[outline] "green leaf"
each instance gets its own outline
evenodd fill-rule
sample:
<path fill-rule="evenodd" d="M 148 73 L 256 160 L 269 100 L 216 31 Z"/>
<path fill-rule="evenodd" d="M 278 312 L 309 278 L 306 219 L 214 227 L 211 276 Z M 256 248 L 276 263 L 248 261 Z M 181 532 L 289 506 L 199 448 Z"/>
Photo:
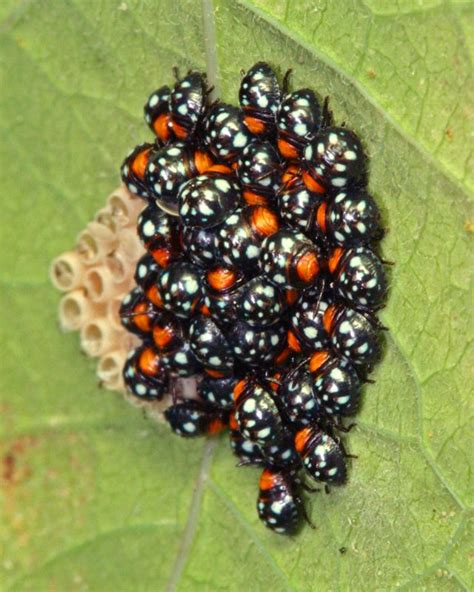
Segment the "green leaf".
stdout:
<path fill-rule="evenodd" d="M 1 579 L 3 590 L 253 590 L 469 590 L 470 583 L 468 547 L 471 481 L 468 385 L 471 358 L 469 344 L 472 208 L 468 191 L 473 187 L 469 118 L 472 113 L 472 2 L 432 0 L 270 1 L 203 0 L 202 4 L 183 0 L 71 0 L 60 2 L 7 0 L 1 3 L 1 168 L 4 172 L 1 238 L 1 337 L 4 350 L 1 378 L 3 431 L 2 468 L 3 499 Z M 235 103 L 240 71 L 261 58 L 285 70 L 292 67 L 292 87 L 309 86 L 330 97 L 335 117 L 357 131 L 370 153 L 370 187 L 382 209 L 389 232 L 383 243 L 384 257 L 397 263 L 392 271 L 390 301 L 381 318 L 389 327 L 385 359 L 375 373 L 376 384 L 367 386 L 358 425 L 348 438 L 350 450 L 360 456 L 352 465 L 349 484 L 330 495 L 312 495 L 308 507 L 318 530 L 305 529 L 295 539 L 283 539 L 260 526 L 254 509 L 259 474 L 252 469 L 236 469 L 224 437 L 207 442 L 184 442 L 144 417 L 119 396 L 97 389 L 93 363 L 79 355 L 77 335 L 60 335 L 55 317 L 58 297 L 46 280 L 50 258 L 72 246 L 75 236 L 118 183 L 118 165 L 127 149 L 148 136 L 141 118 L 142 105 L 152 88 L 172 80 L 171 67 L 206 69 L 224 98 Z"/>

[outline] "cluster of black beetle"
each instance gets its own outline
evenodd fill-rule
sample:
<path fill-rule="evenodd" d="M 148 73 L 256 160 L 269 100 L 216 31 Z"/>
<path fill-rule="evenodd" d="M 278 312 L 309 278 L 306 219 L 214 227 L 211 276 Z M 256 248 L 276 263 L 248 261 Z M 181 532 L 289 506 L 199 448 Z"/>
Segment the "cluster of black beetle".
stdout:
<path fill-rule="evenodd" d="M 380 354 L 380 328 L 375 313 L 384 303 L 387 287 L 383 264 L 370 245 L 382 237 L 379 210 L 367 191 L 367 163 L 359 138 L 345 127 L 335 127 L 326 100 L 322 108 L 315 94 L 309 89 L 287 92 L 287 75 L 282 88 L 269 64 L 258 62 L 242 78 L 239 95 L 240 108 L 218 101 L 211 103 L 204 75 L 193 71 L 178 81 L 172 90 L 165 86 L 151 94 L 145 106 L 145 120 L 156 136 L 153 143 L 140 144 L 126 157 L 120 172 L 129 190 L 149 202 L 138 220 L 138 233 L 147 251 L 136 266 L 136 288 L 122 301 L 121 316 L 125 328 L 143 338 L 143 344 L 130 354 L 123 371 L 128 391 L 141 399 L 159 399 L 171 391 L 174 401 L 164 414 L 173 432 L 186 437 L 217 433 L 229 425 L 231 447 L 242 464 L 263 466 L 257 509 L 263 524 L 279 533 L 293 533 L 306 513 L 298 493 L 300 487 L 308 488 L 301 476 L 300 469 L 327 486 L 345 483 L 347 455 L 340 437 L 344 417 L 353 415 L 359 407 L 361 386 Z M 198 400 L 182 399 L 176 389 L 176 377 L 197 376 Z"/>

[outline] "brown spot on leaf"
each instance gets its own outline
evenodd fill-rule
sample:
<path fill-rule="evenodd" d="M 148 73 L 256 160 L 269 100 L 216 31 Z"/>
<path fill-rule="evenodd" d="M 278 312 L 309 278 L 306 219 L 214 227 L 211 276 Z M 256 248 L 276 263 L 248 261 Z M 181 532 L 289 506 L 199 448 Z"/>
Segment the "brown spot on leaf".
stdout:
<path fill-rule="evenodd" d="M 375 79 L 377 75 L 374 69 L 371 68 L 367 70 L 367 76 L 372 79 Z"/>

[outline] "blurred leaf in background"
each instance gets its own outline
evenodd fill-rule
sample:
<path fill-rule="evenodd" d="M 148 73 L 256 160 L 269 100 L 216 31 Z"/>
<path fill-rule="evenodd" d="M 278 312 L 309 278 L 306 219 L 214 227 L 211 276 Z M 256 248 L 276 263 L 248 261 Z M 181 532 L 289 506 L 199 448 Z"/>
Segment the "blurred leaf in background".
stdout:
<path fill-rule="evenodd" d="M 2 451 L 1 589 L 6 591 L 79 590 L 263 590 L 430 590 L 453 591 L 470 589 L 469 506 L 472 497 L 468 389 L 472 350 L 469 343 L 473 216 L 469 192 L 473 187 L 471 151 L 473 3 L 432 0 L 275 1 L 68 0 L 63 2 L 4 0 L 1 4 L 1 169 L 3 173 L 1 233 Z M 126 150 L 149 136 L 141 117 L 143 103 L 153 88 L 172 81 L 172 67 L 206 69 L 224 99 L 236 103 L 240 72 L 263 58 L 283 71 L 293 67 L 292 88 L 307 86 L 330 98 L 335 117 L 357 131 L 370 153 L 370 189 L 380 205 L 389 231 L 382 245 L 385 258 L 395 261 L 390 299 L 382 316 L 389 329 L 385 359 L 375 373 L 376 384 L 366 387 L 364 406 L 349 446 L 360 458 L 353 463 L 349 485 L 328 495 L 312 496 L 309 509 L 318 530 L 305 529 L 294 539 L 283 539 L 260 526 L 255 510 L 258 470 L 235 468 L 225 437 L 209 441 L 181 441 L 124 403 L 120 396 L 97 389 L 93 364 L 79 355 L 77 335 L 60 335 L 55 317 L 59 297 L 47 282 L 50 258 L 72 246 L 74 238 L 118 183 L 118 167 Z"/>

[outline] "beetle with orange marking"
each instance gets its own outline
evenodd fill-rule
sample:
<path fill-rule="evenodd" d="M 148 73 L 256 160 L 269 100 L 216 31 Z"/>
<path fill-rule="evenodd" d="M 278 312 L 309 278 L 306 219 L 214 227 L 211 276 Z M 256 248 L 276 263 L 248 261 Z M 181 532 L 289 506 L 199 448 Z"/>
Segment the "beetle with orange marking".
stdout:
<path fill-rule="evenodd" d="M 280 226 L 279 218 L 275 211 L 265 206 L 247 206 L 231 214 L 218 229 L 216 235 L 216 242 L 224 262 L 234 266 L 246 273 L 257 271 L 263 241 L 277 232 Z"/>
<path fill-rule="evenodd" d="M 239 101 L 244 114 L 244 120 L 245 124 L 249 130 L 254 136 L 265 137 L 275 133 L 276 115 L 280 106 L 281 100 L 281 92 L 277 77 L 272 68 L 266 62 L 258 62 L 249 69 L 241 81 L 239 92 Z"/>
<path fill-rule="evenodd" d="M 150 345 L 143 344 L 129 354 L 123 369 L 123 376 L 126 387 L 129 392 L 135 396 L 143 400 L 161 400 L 166 392 L 168 387 L 168 373 L 158 352 Z"/>

